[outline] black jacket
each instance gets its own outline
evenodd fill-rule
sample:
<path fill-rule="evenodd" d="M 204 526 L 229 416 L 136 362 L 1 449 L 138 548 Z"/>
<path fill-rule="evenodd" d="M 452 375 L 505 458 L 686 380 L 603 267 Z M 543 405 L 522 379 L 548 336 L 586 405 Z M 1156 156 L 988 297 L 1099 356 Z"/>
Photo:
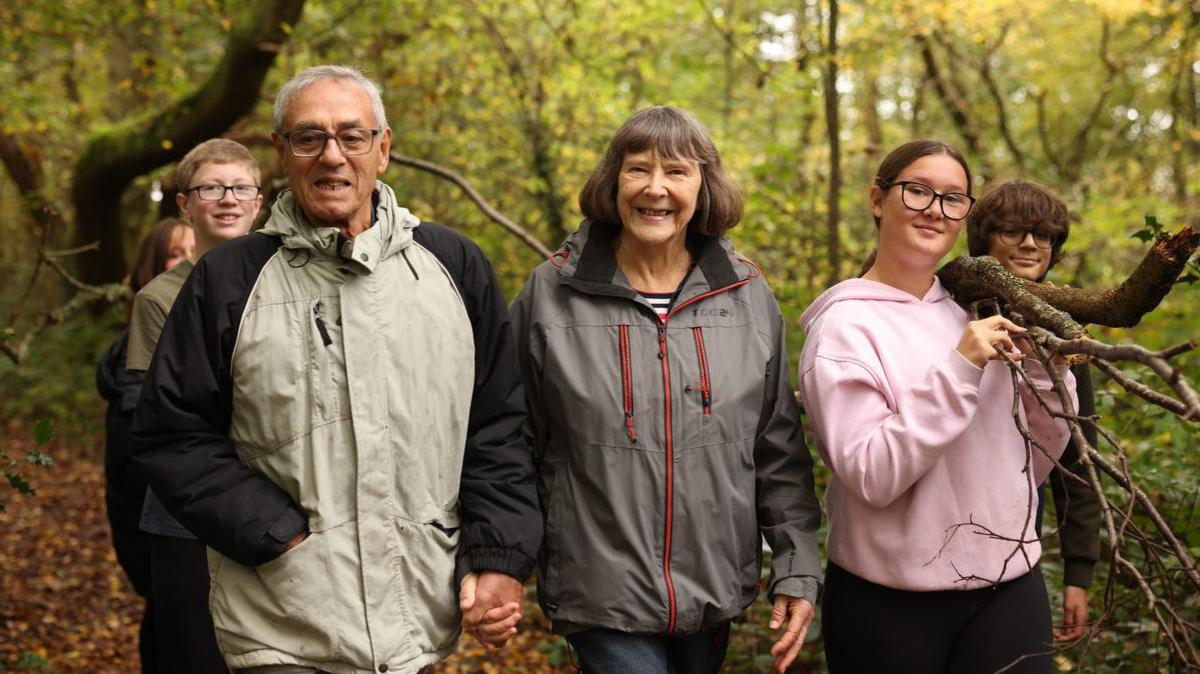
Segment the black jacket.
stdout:
<path fill-rule="evenodd" d="M 126 350 L 128 334 L 126 329 L 98 360 L 96 375 L 96 386 L 101 396 L 107 401 L 104 463 L 107 513 L 118 562 L 140 596 L 150 597 L 150 581 L 149 539 L 138 529 L 146 486 L 145 481 L 134 472 L 130 450 L 130 429 L 142 379 L 141 374 L 125 369 Z"/>

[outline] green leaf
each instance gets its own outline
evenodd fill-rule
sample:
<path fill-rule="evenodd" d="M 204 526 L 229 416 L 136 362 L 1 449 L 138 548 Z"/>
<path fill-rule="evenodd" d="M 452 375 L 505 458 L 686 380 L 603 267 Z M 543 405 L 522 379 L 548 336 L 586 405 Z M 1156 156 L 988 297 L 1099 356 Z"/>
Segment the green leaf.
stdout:
<path fill-rule="evenodd" d="M 22 494 L 29 495 L 35 495 L 36 493 L 31 484 L 28 482 L 19 474 L 5 471 L 5 476 L 12 487 Z"/>
<path fill-rule="evenodd" d="M 1135 232 L 1130 235 L 1130 238 L 1134 238 L 1139 240 L 1143 242 L 1148 242 L 1154 238 L 1154 234 L 1153 234 L 1148 230 L 1144 229 Z"/>
<path fill-rule="evenodd" d="M 33 432 L 33 439 L 38 446 L 46 444 L 53 437 L 54 427 L 53 419 L 40 419 L 35 426 Z"/>

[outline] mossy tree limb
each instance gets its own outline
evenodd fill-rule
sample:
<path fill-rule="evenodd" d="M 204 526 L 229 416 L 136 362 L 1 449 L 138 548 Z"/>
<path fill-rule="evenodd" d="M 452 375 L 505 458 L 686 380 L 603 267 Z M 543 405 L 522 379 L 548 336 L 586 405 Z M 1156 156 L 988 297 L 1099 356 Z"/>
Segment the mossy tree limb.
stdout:
<path fill-rule="evenodd" d="M 1156 308 L 1169 291 L 1200 244 L 1200 231 L 1186 226 L 1175 233 L 1160 237 L 1128 278 L 1115 288 L 1100 290 L 1059 287 L 1017 279 L 992 257 L 959 257 L 938 270 L 938 277 L 959 303 L 965 305 L 980 299 L 998 298 L 1033 324 L 1041 326 L 1064 340 L 1087 336 L 1082 324 L 1093 324 L 1111 327 L 1131 327 L 1136 325 L 1146 313 Z"/>
<path fill-rule="evenodd" d="M 120 279 L 126 271 L 121 242 L 121 195 L 134 179 L 158 167 L 182 157 L 194 144 L 219 135 L 256 105 L 262 85 L 280 50 L 301 15 L 305 0 L 259 0 L 242 11 L 229 32 L 224 55 L 207 80 L 198 89 L 163 110 L 128 121 L 92 135 L 74 167 L 71 198 L 75 211 L 75 245 L 100 241 L 100 250 L 80 256 L 77 261 L 80 278 L 86 283 L 100 284 Z"/>

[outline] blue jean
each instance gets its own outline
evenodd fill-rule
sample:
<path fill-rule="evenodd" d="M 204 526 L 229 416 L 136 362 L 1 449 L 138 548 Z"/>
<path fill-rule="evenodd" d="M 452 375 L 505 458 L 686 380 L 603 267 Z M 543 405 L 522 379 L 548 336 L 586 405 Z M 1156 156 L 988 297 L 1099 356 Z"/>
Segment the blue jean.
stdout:
<path fill-rule="evenodd" d="M 714 674 L 718 672 L 725 658 L 729 640 L 730 623 L 728 621 L 695 634 L 675 636 L 657 635 L 638 635 L 604 629 L 592 629 L 568 635 L 567 639 L 578 655 L 581 672 L 585 674 L 627 674 L 634 672 L 642 674 Z"/>

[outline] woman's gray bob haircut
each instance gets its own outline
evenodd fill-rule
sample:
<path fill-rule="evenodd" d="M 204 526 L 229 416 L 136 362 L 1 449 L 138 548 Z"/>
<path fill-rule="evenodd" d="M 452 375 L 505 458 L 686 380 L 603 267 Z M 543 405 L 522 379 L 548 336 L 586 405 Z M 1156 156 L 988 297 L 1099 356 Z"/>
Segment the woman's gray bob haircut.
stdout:
<path fill-rule="evenodd" d="M 722 168 L 720 157 L 708 133 L 700 122 L 684 109 L 668 106 L 653 106 L 637 112 L 626 121 L 612 138 L 604 155 L 589 177 L 579 196 L 579 204 L 584 216 L 593 221 L 621 224 L 616 201 L 619 174 L 625 155 L 651 150 L 664 158 L 695 161 L 700 165 L 701 185 L 694 216 L 688 225 L 688 229 L 705 235 L 719 236 L 738 223 L 743 213 L 743 201 L 738 189 Z"/>
<path fill-rule="evenodd" d="M 370 100 L 376 126 L 379 130 L 388 127 L 380 87 L 373 81 L 365 76 L 357 68 L 337 65 L 322 65 L 304 69 L 281 87 L 274 102 L 273 119 L 276 133 L 284 133 L 283 118 L 288 107 L 296 96 L 304 89 L 316 83 L 329 80 L 351 82 L 359 86 L 367 95 Z"/>

